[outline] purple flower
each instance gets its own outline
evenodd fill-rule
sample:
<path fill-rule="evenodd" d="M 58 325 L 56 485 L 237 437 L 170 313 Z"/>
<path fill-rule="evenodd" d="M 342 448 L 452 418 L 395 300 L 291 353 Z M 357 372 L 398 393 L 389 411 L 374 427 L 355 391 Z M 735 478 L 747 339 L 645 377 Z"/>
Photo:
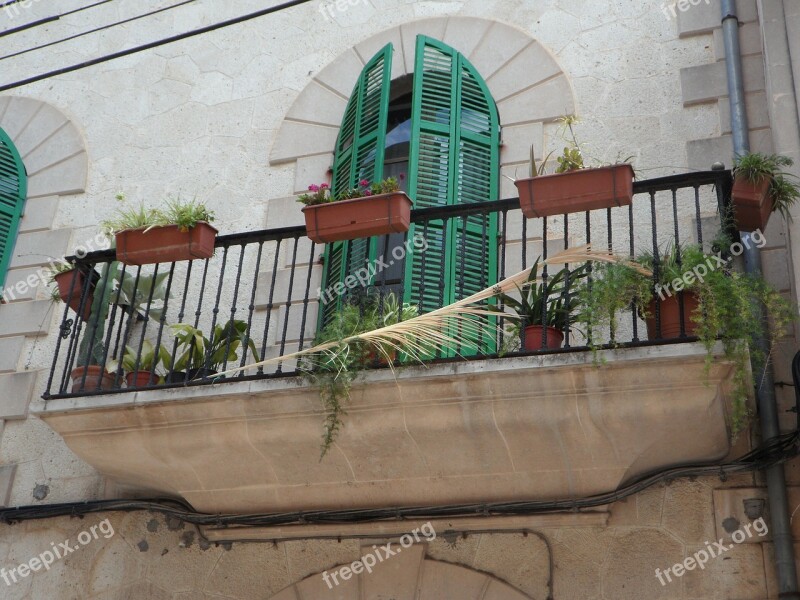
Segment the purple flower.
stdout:
<path fill-rule="evenodd" d="M 328 189 L 329 189 L 330 186 L 326 183 L 322 183 L 324 184 L 321 184 L 319 189 L 323 190 Z"/>
<path fill-rule="evenodd" d="M 365 196 L 371 196 L 373 195 L 371 190 L 366 190 L 364 193 Z"/>
<path fill-rule="evenodd" d="M 364 179 L 360 181 L 359 184 L 362 187 L 368 187 L 370 184 L 368 180 Z"/>
<path fill-rule="evenodd" d="M 320 190 L 320 186 L 313 184 L 308 187 L 308 188 L 309 191 L 313 192 L 317 192 Z"/>
<path fill-rule="evenodd" d="M 399 179 L 402 181 L 405 180 L 406 176 L 404 173 L 402 173 L 399 175 Z"/>

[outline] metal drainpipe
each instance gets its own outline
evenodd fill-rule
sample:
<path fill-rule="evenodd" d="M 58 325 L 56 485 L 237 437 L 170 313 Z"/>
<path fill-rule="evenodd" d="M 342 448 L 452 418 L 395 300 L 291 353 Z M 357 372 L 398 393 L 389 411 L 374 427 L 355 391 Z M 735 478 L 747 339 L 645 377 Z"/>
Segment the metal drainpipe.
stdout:
<path fill-rule="evenodd" d="M 771 532 L 774 541 L 776 566 L 779 586 L 779 599 L 800 600 L 790 523 L 784 467 L 781 463 L 766 470 L 766 476 L 770 510 Z M 735 0 L 721 0 L 722 28 L 725 50 L 734 152 L 737 157 L 749 151 L 749 128 L 746 109 L 739 35 L 739 23 Z M 756 383 L 756 397 L 763 440 L 767 441 L 780 435 L 778 412 L 772 366 L 767 363 L 761 373 L 753 373 Z M 752 242 L 750 234 L 742 232 L 746 273 L 761 276 L 761 260 L 760 249 Z M 756 342 L 764 356 L 769 356 L 769 340 L 763 334 Z M 766 332 L 767 323 L 766 312 L 762 305 L 762 321 Z"/>

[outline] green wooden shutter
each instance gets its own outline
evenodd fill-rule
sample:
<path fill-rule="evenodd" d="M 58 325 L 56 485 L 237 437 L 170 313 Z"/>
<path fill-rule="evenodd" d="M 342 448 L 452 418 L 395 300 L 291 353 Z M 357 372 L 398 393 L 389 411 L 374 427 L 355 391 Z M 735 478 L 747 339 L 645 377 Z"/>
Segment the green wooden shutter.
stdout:
<path fill-rule="evenodd" d="M 23 211 L 24 201 L 27 195 L 27 178 L 22 161 L 12 141 L 4 131 L 0 128 L 0 290 L 4 284 L 7 271 L 10 265 L 20 221 Z"/>
<path fill-rule="evenodd" d="M 389 43 L 371 59 L 364 68 L 356 84 L 346 109 L 335 149 L 332 192 L 336 194 L 343 190 L 355 187 L 360 180 L 378 181 L 383 179 L 385 139 L 388 119 L 389 95 L 391 80 L 393 46 Z M 324 290 L 328 289 L 376 257 L 376 239 L 360 239 L 349 242 L 338 242 L 327 246 L 325 258 Z M 321 325 L 327 324 L 342 299 L 337 297 L 323 306 Z"/>
<path fill-rule="evenodd" d="M 499 119 L 496 106 L 483 79 L 465 57 L 443 43 L 420 35 L 417 40 L 413 103 L 413 119 L 409 174 L 409 192 L 417 208 L 497 200 L 499 184 Z M 426 252 L 414 254 L 406 265 L 406 300 L 420 305 L 422 312 L 428 312 L 468 296 L 497 282 L 497 215 L 487 217 L 479 216 L 412 226 L 411 235 L 425 235 L 429 246 Z M 482 351 L 492 351 L 495 340 L 487 338 Z"/>

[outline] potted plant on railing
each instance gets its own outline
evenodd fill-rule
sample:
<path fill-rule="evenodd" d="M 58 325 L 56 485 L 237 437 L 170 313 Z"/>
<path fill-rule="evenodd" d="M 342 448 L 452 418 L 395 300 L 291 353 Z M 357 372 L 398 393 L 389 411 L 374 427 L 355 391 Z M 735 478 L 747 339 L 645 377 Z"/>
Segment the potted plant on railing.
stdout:
<path fill-rule="evenodd" d="M 171 357 L 165 346 L 161 345 L 157 352 L 154 345 L 148 340 L 143 340 L 140 353 L 137 348 L 126 346 L 122 361 L 113 360 L 109 362 L 106 368 L 109 373 L 116 374 L 121 368 L 125 375 L 126 383 L 128 388 L 135 388 L 162 383 L 163 375 L 158 372 L 159 364 L 169 364 Z"/>
<path fill-rule="evenodd" d="M 732 191 L 732 196 L 737 224 L 740 231 L 752 231 L 765 228 L 772 213 L 778 211 L 788 220 L 790 216 L 789 210 L 800 197 L 800 187 L 792 179 L 796 179 L 793 175 L 782 172 L 782 167 L 792 167 L 793 161 L 788 157 L 775 154 L 748 153 L 736 158 L 734 169 L 734 185 Z"/>
<path fill-rule="evenodd" d="M 588 276 L 589 264 L 586 263 L 571 271 L 562 268 L 554 275 L 548 278 L 547 282 L 539 281 L 539 258 L 532 266 L 528 280 L 521 286 L 517 286 L 517 296 L 503 293 L 497 295 L 497 299 L 506 308 L 512 309 L 520 318 L 514 322 L 510 332 L 511 338 L 510 344 L 506 344 L 504 352 L 511 351 L 521 344 L 525 351 L 533 351 L 545 349 L 560 349 L 563 345 L 565 332 L 570 324 L 574 322 L 574 315 L 579 303 L 577 288 L 571 287 Z"/>
<path fill-rule="evenodd" d="M 317 243 L 327 243 L 409 231 L 412 200 L 400 188 L 400 184 L 397 178 L 390 177 L 375 184 L 363 179 L 355 188 L 342 191 L 334 196 L 328 184 L 314 185 L 309 186 L 309 192 L 300 196 L 297 201 L 305 205 L 303 209 L 308 237 Z"/>
<path fill-rule="evenodd" d="M 528 218 L 537 218 L 628 205 L 632 203 L 634 172 L 632 166 L 625 161 L 619 164 L 597 167 L 586 167 L 581 147 L 574 133 L 573 126 L 579 121 L 574 115 L 560 118 L 565 129 L 570 135 L 562 155 L 557 158 L 558 165 L 554 174 L 546 175 L 545 169 L 549 154 L 537 170 L 532 147 L 531 152 L 531 177 L 514 181 L 519 193 L 520 204 L 523 214 Z"/>
<path fill-rule="evenodd" d="M 254 340 L 250 338 L 247 322 L 240 320 L 229 320 L 226 324 L 215 326 L 210 339 L 202 331 L 189 324 L 181 323 L 169 326 L 176 340 L 175 360 L 170 364 L 165 363 L 169 373 L 167 377 L 167 383 L 181 383 L 215 376 L 224 364 L 238 360 L 238 351 L 241 346 L 246 344 L 252 354 L 254 360 L 259 361 L 259 355 Z"/>
<path fill-rule="evenodd" d="M 141 205 L 137 208 L 123 208 L 118 211 L 117 217 L 103 223 L 104 229 L 114 236 L 118 261 L 128 265 L 140 265 L 209 258 L 213 256 L 217 230 L 209 224 L 214 220 L 213 212 L 208 210 L 204 204 L 194 201 L 187 202 L 171 199 L 167 204 L 167 210 L 148 209 Z"/>
<path fill-rule="evenodd" d="M 114 376 L 104 370 L 103 365 L 107 359 L 104 336 L 113 289 L 113 282 L 116 278 L 119 271 L 119 263 L 115 261 L 104 265 L 96 289 L 103 293 L 94 293 L 89 316 L 86 320 L 86 327 L 79 345 L 76 364 L 70 375 L 72 383 L 72 393 L 91 392 L 113 389 L 115 382 Z"/>
<path fill-rule="evenodd" d="M 319 387 L 321 399 L 327 413 L 322 448 L 322 457 L 329 449 L 342 425 L 342 416 L 346 414 L 344 406 L 353 383 L 362 371 L 371 366 L 385 366 L 396 361 L 398 349 L 403 348 L 403 335 L 398 335 L 390 342 L 376 344 L 364 343 L 353 343 L 343 346 L 335 351 L 315 353 L 304 357 L 298 367 L 309 382 Z M 320 331 L 315 340 L 316 345 L 336 343 L 368 331 L 374 331 L 413 319 L 419 315 L 418 306 L 403 302 L 392 292 L 383 297 L 372 289 L 365 293 L 353 295 L 345 300 L 330 322 Z M 420 343 L 409 350 L 416 355 L 421 353 L 434 356 L 434 350 Z"/>
<path fill-rule="evenodd" d="M 96 283 L 99 276 L 94 270 L 88 279 L 86 273 L 68 262 L 57 262 L 50 269 L 50 281 L 55 284 L 58 296 L 62 302 L 69 302 L 70 307 L 76 314 L 81 312 L 81 318 L 86 321 L 91 313 Z M 83 308 L 82 312 L 80 305 L 83 300 Z"/>
<path fill-rule="evenodd" d="M 676 324 L 662 319 L 659 339 L 680 336 L 680 294 L 683 294 L 684 333 L 687 337 L 696 336 L 706 349 L 706 369 L 710 368 L 716 343 L 722 341 L 725 359 L 734 364 L 733 415 L 734 434 L 743 429 L 747 418 L 748 374 L 751 356 L 758 365 L 768 359 L 762 355 L 754 341 L 761 333 L 762 321 L 757 301 L 764 304 L 771 317 L 773 330 L 777 336 L 797 317 L 796 309 L 774 289 L 761 279 L 731 270 L 716 267 L 718 263 L 699 246 L 691 245 L 679 249 L 673 246 L 656 266 L 652 254 L 645 254 L 635 263 L 600 264 L 581 286 L 579 292 L 580 306 L 575 319 L 588 333 L 596 361 L 600 345 L 592 334 L 604 328 L 609 330 L 613 346 L 618 332 L 618 312 L 631 308 L 647 321 L 650 339 L 656 339 L 658 332 L 654 320 L 657 301 L 666 296 L 668 300 L 659 302 L 661 319 L 668 318 L 670 313 L 679 320 Z M 729 240 L 720 237 L 715 247 L 729 247 Z"/>

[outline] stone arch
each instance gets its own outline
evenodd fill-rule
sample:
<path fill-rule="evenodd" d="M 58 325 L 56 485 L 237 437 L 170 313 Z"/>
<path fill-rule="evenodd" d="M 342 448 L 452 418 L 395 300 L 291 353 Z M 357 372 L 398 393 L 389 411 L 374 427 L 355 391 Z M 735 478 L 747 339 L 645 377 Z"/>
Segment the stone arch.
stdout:
<path fill-rule="evenodd" d="M 359 600 L 363 598 L 391 598 L 395 600 L 434 600 L 472 598 L 479 600 L 532 600 L 532 598 L 509 585 L 489 575 L 460 565 L 428 559 L 420 560 L 416 554 L 413 560 L 404 560 L 400 557 L 377 567 L 372 572 L 353 576 L 346 581 L 336 578 L 340 585 L 326 584 L 322 573 L 312 575 L 273 596 L 269 600 L 303 600 L 307 598 L 318 600 Z M 331 581 L 330 574 L 338 572 L 345 564 L 325 571 Z"/>
<path fill-rule="evenodd" d="M 541 44 L 524 31 L 500 22 L 470 17 L 451 17 L 426 19 L 404 24 L 371 37 L 345 52 L 316 75 L 295 100 L 280 128 L 270 156 L 270 163 L 274 165 L 298 162 L 296 192 L 318 177 L 320 167 L 329 165 L 345 106 L 358 76 L 367 61 L 389 41 L 395 46 L 392 78 L 396 79 L 413 72 L 414 64 L 415 39 L 418 34 L 424 34 L 440 40 L 463 53 L 484 77 L 498 106 L 503 133 L 504 146 L 501 153 L 501 165 L 506 167 L 528 161 L 531 143 L 541 148 L 543 125 L 575 110 L 574 94 L 569 80 L 551 53 Z M 316 171 L 315 177 L 308 171 Z"/>
<path fill-rule="evenodd" d="M 83 136 L 75 123 L 58 108 L 37 99 L 19 96 L 0 96 L 0 126 L 10 137 L 21 157 L 28 176 L 28 187 L 24 209 L 3 291 L 4 302 L 0 307 L 0 321 L 6 325 L 0 332 L 0 353 L 6 366 L 0 372 L 0 389 L 11 389 L 10 400 L 0 403 L 0 421 L 27 418 L 29 404 L 35 392 L 37 372 L 32 370 L 14 370 L 25 350 L 25 339 L 46 335 L 53 315 L 48 290 L 44 284 L 43 269 L 54 258 L 64 257 L 69 252 L 73 229 L 58 227 L 57 218 L 61 197 L 85 193 L 88 176 L 88 154 Z M 1 486 L 9 486 L 12 480 L 14 464 L 6 467 L 12 475 L 0 479 L 0 506 L 9 492 Z"/>
<path fill-rule="evenodd" d="M 13 141 L 22 158 L 28 173 L 28 199 L 84 193 L 86 188 L 88 173 L 88 155 L 83 137 L 71 119 L 51 105 L 36 99 L 16 96 L 0 97 L 0 125 Z"/>

